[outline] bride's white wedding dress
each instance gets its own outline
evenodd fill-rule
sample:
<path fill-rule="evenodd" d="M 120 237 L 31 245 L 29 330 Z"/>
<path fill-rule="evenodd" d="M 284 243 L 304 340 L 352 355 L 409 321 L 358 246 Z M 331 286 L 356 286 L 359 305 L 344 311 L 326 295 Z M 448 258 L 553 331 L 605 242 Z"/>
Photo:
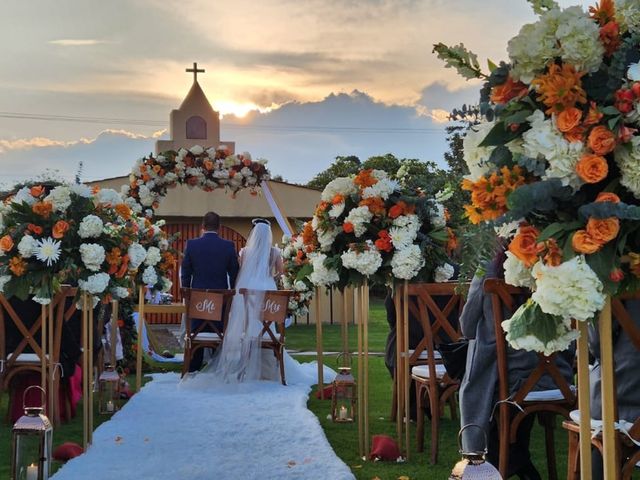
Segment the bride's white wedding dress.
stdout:
<path fill-rule="evenodd" d="M 194 385 L 208 385 L 222 383 L 239 383 L 262 380 L 280 381 L 277 362 L 271 350 L 261 348 L 261 340 L 262 322 L 260 321 L 263 299 L 260 295 L 252 295 L 245 298 L 237 292 L 243 288 L 261 291 L 277 289 L 274 277 L 279 250 L 272 247 L 272 235 L 270 226 L 263 223 L 257 223 L 251 232 L 245 248 L 240 252 L 240 269 L 236 282 L 236 294 L 233 298 L 223 343 L 203 370 L 182 383 Z M 296 361 L 285 350 L 284 355 L 285 372 L 287 384 L 317 384 L 317 362 L 302 364 Z M 325 381 L 331 381 L 336 373 L 325 366 Z"/>

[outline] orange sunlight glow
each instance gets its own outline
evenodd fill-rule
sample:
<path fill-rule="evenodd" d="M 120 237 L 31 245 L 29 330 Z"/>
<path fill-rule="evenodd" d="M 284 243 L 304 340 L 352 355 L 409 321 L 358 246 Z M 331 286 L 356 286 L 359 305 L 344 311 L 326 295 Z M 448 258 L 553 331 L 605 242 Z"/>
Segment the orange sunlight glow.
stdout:
<path fill-rule="evenodd" d="M 253 103 L 242 103 L 229 100 L 214 100 L 212 103 L 213 108 L 220 113 L 221 118 L 227 115 L 233 115 L 238 118 L 242 118 L 252 111 L 259 111 L 261 114 L 273 110 L 273 107 L 261 107 Z"/>

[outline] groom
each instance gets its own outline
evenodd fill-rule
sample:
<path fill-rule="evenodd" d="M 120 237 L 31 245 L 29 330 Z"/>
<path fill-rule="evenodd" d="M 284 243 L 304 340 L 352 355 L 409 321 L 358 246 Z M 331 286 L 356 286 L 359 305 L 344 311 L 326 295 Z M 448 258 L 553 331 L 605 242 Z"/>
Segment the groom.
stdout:
<path fill-rule="evenodd" d="M 220 225 L 220 217 L 214 212 L 207 212 L 203 218 L 203 233 L 201 237 L 187 241 L 181 268 L 181 286 L 185 288 L 214 289 L 223 289 L 234 288 L 237 275 L 239 268 L 236 251 L 233 242 L 225 240 L 219 237 L 217 232 Z M 204 349 L 198 349 L 193 356 L 189 368 L 189 373 L 201 369 Z M 192 322 L 192 328 L 197 328 L 201 321 L 197 319 L 186 319 Z"/>

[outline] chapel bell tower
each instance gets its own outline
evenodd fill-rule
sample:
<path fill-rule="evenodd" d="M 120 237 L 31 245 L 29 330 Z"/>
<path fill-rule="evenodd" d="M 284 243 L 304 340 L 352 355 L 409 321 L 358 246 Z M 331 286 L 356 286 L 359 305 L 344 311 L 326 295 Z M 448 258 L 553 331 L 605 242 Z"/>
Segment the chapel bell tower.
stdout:
<path fill-rule="evenodd" d="M 216 147 L 222 144 L 226 145 L 233 154 L 235 147 L 235 142 L 220 142 L 220 122 L 219 113 L 213 109 L 197 80 L 197 74 L 206 71 L 197 67 L 197 63 L 193 63 L 193 67 L 185 70 L 189 73 L 193 73 L 193 83 L 188 93 L 179 108 L 170 112 L 170 140 L 156 140 L 156 154 L 169 150 L 177 150 L 182 147 L 189 148 L 195 145 L 200 145 L 205 148 Z"/>

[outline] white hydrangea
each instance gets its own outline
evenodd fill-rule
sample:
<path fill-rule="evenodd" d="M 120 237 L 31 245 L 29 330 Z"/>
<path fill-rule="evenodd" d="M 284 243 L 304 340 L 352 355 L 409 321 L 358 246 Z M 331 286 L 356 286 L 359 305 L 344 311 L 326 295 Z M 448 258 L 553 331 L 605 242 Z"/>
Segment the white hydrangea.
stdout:
<path fill-rule="evenodd" d="M 373 215 L 367 206 L 361 206 L 355 208 L 351 210 L 345 219 L 345 223 L 351 223 L 354 228 L 354 233 L 356 237 L 360 237 L 365 233 L 367 229 L 367 224 L 372 220 Z"/>
<path fill-rule="evenodd" d="M 510 285 L 517 287 L 521 287 L 532 288 L 535 284 L 531 269 L 526 267 L 525 264 L 509 251 L 506 251 L 506 259 L 503 265 L 505 282 Z"/>
<path fill-rule="evenodd" d="M 630 191 L 636 198 L 640 199 L 640 137 L 634 136 L 630 142 L 631 146 L 630 150 L 624 147 L 617 148 L 615 152 L 615 159 L 620 171 L 620 183 Z"/>
<path fill-rule="evenodd" d="M 571 323 L 569 319 L 561 319 L 556 326 L 556 337 L 545 344 L 533 335 L 527 335 L 523 337 L 514 337 L 510 331 L 512 320 L 503 321 L 501 325 L 506 334 L 506 338 L 510 345 L 515 349 L 539 352 L 545 355 L 550 355 L 555 352 L 566 350 L 579 336 L 578 329 L 571 329 Z"/>
<path fill-rule="evenodd" d="M 36 252 L 38 248 L 38 243 L 33 237 L 29 235 L 25 235 L 19 242 L 17 247 L 20 254 L 23 258 L 29 258 L 33 256 Z"/>
<path fill-rule="evenodd" d="M 431 202 L 430 207 L 430 220 L 432 225 L 436 228 L 442 228 L 446 226 L 445 209 L 443 205 L 437 202 Z"/>
<path fill-rule="evenodd" d="M 603 285 L 596 274 L 588 265 L 583 256 L 577 256 L 572 259 L 557 266 L 547 266 L 539 262 L 534 265 L 532 272 L 536 280 L 536 289 L 531 298 L 538 303 L 543 312 L 550 314 L 580 321 L 590 320 L 604 306 L 605 296 L 603 292 Z"/>
<path fill-rule="evenodd" d="M 310 281 L 315 285 L 320 286 L 329 286 L 335 283 L 339 280 L 339 275 L 336 270 L 325 268 L 324 262 L 328 256 L 322 253 L 314 252 L 308 255 L 313 268 L 313 272 L 309 276 Z"/>
<path fill-rule="evenodd" d="M 495 147 L 491 147 L 479 146 L 486 137 L 490 131 L 495 125 L 493 122 L 481 122 L 480 124 L 472 126 L 467 132 L 463 140 L 464 160 L 470 172 L 465 178 L 473 182 L 477 181 L 481 177 L 490 172 L 492 168 L 488 161 Z"/>
<path fill-rule="evenodd" d="M 148 248 L 146 256 L 144 263 L 148 266 L 154 266 L 161 261 L 161 254 L 160 249 L 154 246 Z"/>
<path fill-rule="evenodd" d="M 203 152 L 204 154 L 204 149 L 202 146 L 198 145 L 194 145 L 189 149 L 192 154 L 197 155 L 201 155 Z"/>
<path fill-rule="evenodd" d="M 295 291 L 302 292 L 307 291 L 308 289 L 308 287 L 306 283 L 300 280 L 298 280 L 293 284 L 293 288 Z"/>
<path fill-rule="evenodd" d="M 105 272 L 101 272 L 92 275 L 88 277 L 86 281 L 84 280 L 79 280 L 78 283 L 80 289 L 87 292 L 91 294 L 99 294 L 105 291 L 108 285 L 110 280 L 110 276 Z"/>
<path fill-rule="evenodd" d="M 424 266 L 425 260 L 418 245 L 411 245 L 406 248 L 396 251 L 393 256 L 391 261 L 392 273 L 395 278 L 409 280 L 416 276 L 420 270 Z"/>
<path fill-rule="evenodd" d="M 1 276 L 0 277 L 0 293 L 4 293 L 4 288 L 7 283 L 11 280 L 12 276 L 10 275 L 3 275 Z"/>
<path fill-rule="evenodd" d="M 76 195 L 85 198 L 90 198 L 93 196 L 92 189 L 86 185 L 81 183 L 76 184 L 72 184 L 70 187 L 70 191 Z M 129 188 L 129 186 L 122 186 L 124 187 Z"/>
<path fill-rule="evenodd" d="M 129 257 L 129 265 L 132 270 L 136 269 L 143 263 L 146 258 L 147 253 L 144 247 L 138 243 L 134 243 L 129 246 L 127 253 Z"/>
<path fill-rule="evenodd" d="M 123 199 L 119 192 L 113 189 L 106 188 L 99 190 L 96 196 L 97 201 L 101 204 L 106 205 L 114 206 L 123 203 Z"/>
<path fill-rule="evenodd" d="M 576 166 L 584 151 L 584 146 L 582 142 L 568 142 L 555 126 L 554 120 L 545 119 L 545 114 L 541 110 L 537 110 L 527 118 L 531 125 L 530 129 L 523 134 L 525 155 L 534 159 L 542 157 L 548 161 L 549 165 L 542 179 L 559 178 L 564 186 L 568 185 L 577 190 L 583 183 L 576 172 Z"/>
<path fill-rule="evenodd" d="M 36 199 L 32 196 L 28 187 L 23 187 L 18 191 L 12 199 L 12 203 L 20 204 L 21 203 L 26 203 L 31 206 L 36 203 Z"/>
<path fill-rule="evenodd" d="M 86 215 L 81 222 L 78 229 L 78 233 L 81 238 L 94 238 L 99 237 L 102 233 L 104 225 L 102 220 L 98 216 L 94 215 Z"/>
<path fill-rule="evenodd" d="M 342 195 L 346 197 L 353 194 L 357 192 L 357 187 L 354 183 L 352 178 L 346 177 L 340 177 L 333 180 L 327 184 L 322 193 L 321 196 L 322 201 L 329 202 L 337 195 Z"/>
<path fill-rule="evenodd" d="M 329 210 L 328 214 L 330 218 L 336 218 L 340 216 L 344 211 L 345 207 L 345 203 L 343 202 L 339 202 L 341 203 L 333 204 L 332 206 Z"/>
<path fill-rule="evenodd" d="M 382 264 L 382 257 L 373 244 L 369 244 L 367 250 L 360 252 L 350 249 L 345 252 L 341 255 L 342 263 L 343 267 L 353 269 L 366 276 L 372 275 L 376 273 Z"/>
<path fill-rule="evenodd" d="M 142 279 L 143 283 L 146 285 L 155 285 L 158 281 L 158 277 L 155 268 L 151 266 L 147 266 L 143 272 Z"/>
<path fill-rule="evenodd" d="M 139 194 L 140 202 L 143 206 L 147 207 L 152 205 L 155 199 L 153 192 L 151 192 L 147 186 L 143 184 L 139 188 Z"/>
<path fill-rule="evenodd" d="M 449 281 L 453 276 L 455 271 L 453 266 L 448 263 L 444 263 L 443 265 L 437 267 L 434 274 L 434 282 L 441 283 Z"/>
<path fill-rule="evenodd" d="M 114 297 L 119 299 L 123 299 L 128 297 L 129 295 L 129 289 L 122 287 L 116 287 L 113 291 Z"/>
<path fill-rule="evenodd" d="M 58 212 L 62 212 L 66 211 L 71 204 L 71 197 L 70 195 L 71 191 L 68 186 L 62 185 L 63 186 L 58 186 L 51 190 L 49 194 L 45 197 L 45 201 L 51 202 L 54 210 Z"/>
<path fill-rule="evenodd" d="M 132 197 L 127 197 L 125 201 L 125 204 L 136 214 L 140 214 L 142 211 L 142 207 L 140 203 L 134 198 Z"/>
<path fill-rule="evenodd" d="M 563 10 L 558 18 L 558 25 L 555 35 L 561 47 L 561 57 L 564 62 L 574 65 L 578 71 L 585 71 L 591 73 L 597 71 L 601 65 L 605 50 L 599 36 L 599 25 L 579 6 L 573 6 Z"/>
<path fill-rule="evenodd" d="M 79 249 L 82 261 L 89 270 L 94 271 L 99 271 L 101 266 L 105 259 L 105 249 L 101 245 L 92 243 L 85 243 L 80 245 Z"/>
<path fill-rule="evenodd" d="M 626 30 L 633 34 L 640 32 L 640 5 L 637 0 L 616 0 L 615 5 L 616 5 L 615 12 L 616 18 L 620 25 L 622 32 Z"/>
<path fill-rule="evenodd" d="M 413 244 L 421 225 L 421 223 L 417 215 L 413 214 L 408 215 L 402 215 L 393 220 L 392 226 L 389 230 L 389 235 L 395 248 L 398 249 L 403 249 Z"/>
<path fill-rule="evenodd" d="M 560 13 L 559 9 L 552 9 L 542 14 L 538 22 L 523 25 L 518 34 L 509 41 L 507 49 L 512 66 L 511 74 L 517 80 L 530 84 L 536 74 L 543 71 L 548 62 L 559 55 L 559 48 L 555 34 L 558 24 Z"/>
<path fill-rule="evenodd" d="M 335 239 L 340 232 L 338 229 L 333 228 L 328 230 L 320 230 L 322 229 L 317 230 L 317 236 L 321 251 L 329 251 Z"/>
<path fill-rule="evenodd" d="M 383 200 L 387 200 L 391 194 L 399 188 L 398 182 L 389 179 L 385 177 L 373 185 L 364 189 L 362 193 L 362 197 L 365 198 L 379 197 L 383 199 Z"/>

